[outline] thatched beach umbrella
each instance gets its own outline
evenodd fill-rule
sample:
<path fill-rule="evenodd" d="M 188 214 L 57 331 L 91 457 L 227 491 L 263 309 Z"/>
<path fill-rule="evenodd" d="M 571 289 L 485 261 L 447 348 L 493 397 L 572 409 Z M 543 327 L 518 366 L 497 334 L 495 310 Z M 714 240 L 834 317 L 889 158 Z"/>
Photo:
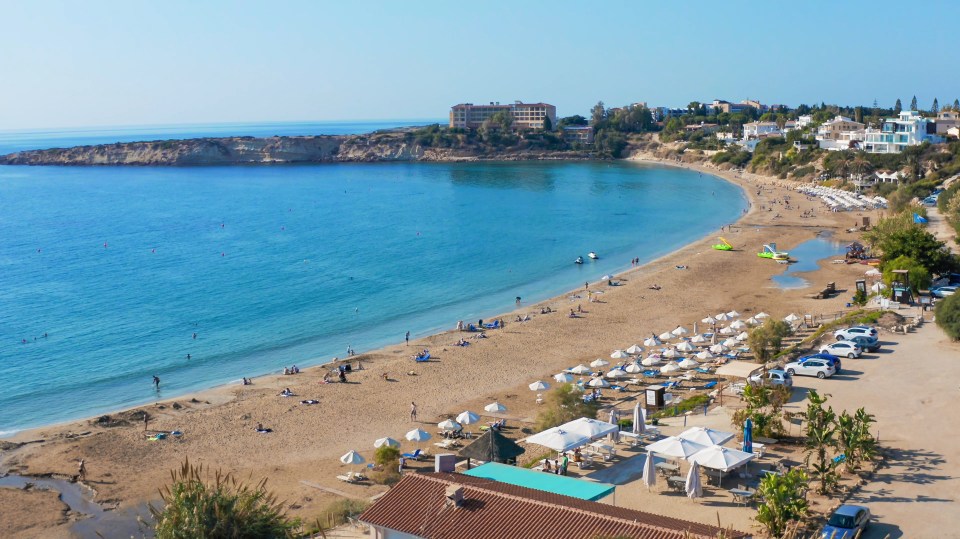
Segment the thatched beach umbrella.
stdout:
<path fill-rule="evenodd" d="M 467 467 L 470 468 L 470 458 L 486 462 L 494 462 L 503 463 L 514 459 L 525 452 L 525 449 L 495 429 L 490 429 L 476 440 L 459 451 L 459 456 L 467 458 Z"/>

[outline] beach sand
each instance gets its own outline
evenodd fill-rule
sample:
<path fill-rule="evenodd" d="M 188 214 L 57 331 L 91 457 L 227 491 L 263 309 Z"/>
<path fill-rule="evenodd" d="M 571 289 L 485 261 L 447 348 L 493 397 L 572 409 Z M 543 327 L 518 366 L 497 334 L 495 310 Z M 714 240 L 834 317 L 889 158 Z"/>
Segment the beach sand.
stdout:
<path fill-rule="evenodd" d="M 138 408 L 151 414 L 150 430 L 183 430 L 181 438 L 145 442 L 142 421 L 132 420 L 127 426 L 104 427 L 87 420 L 22 432 L 9 441 L 45 440 L 2 452 L 1 469 L 24 474 L 74 474 L 78 458 L 86 459 L 89 485 L 98 492 L 97 500 L 126 507 L 157 499 L 158 488 L 169 480 L 169 472 L 189 457 L 191 462 L 256 479 L 268 477 L 268 485 L 290 506 L 292 514 L 311 520 L 335 496 L 325 488 L 364 499 L 383 491 L 386 487 L 343 484 L 334 477 L 348 470 L 337 458 L 353 448 L 372 460 L 374 439 L 387 436 L 402 440 L 405 432 L 418 427 L 435 434 L 438 421 L 467 409 L 480 413 L 484 404 L 497 400 L 506 405 L 511 426 L 532 422 L 536 414 L 535 394 L 526 385 L 538 379 L 552 382 L 552 375 L 575 364 L 588 362 L 682 324 L 688 328 L 705 316 L 735 309 L 747 316 L 762 311 L 781 317 L 791 312 L 815 314 L 841 312 L 865 267 L 823 263 L 820 270 L 807 275 L 811 288 L 781 291 L 769 280 L 786 267 L 756 256 L 764 243 L 775 242 L 786 251 L 826 230 L 843 242 L 856 238 L 844 230 L 867 214 L 876 222 L 877 212 L 830 213 L 820 205 L 768 178 L 705 170 L 743 185 L 753 209 L 732 227 L 624 274 L 622 287 L 591 282 L 590 289 L 603 291 L 599 303 L 589 303 L 582 290 L 503 314 L 506 329 L 487 331 L 488 338 L 466 347 L 452 346 L 461 335 L 454 331 L 388 347 L 352 359 L 363 361 L 364 370 L 349 374 L 349 383 L 320 384 L 325 367 L 310 368 L 295 376 L 268 376 L 255 379 L 253 385 L 224 387 L 176 399 L 177 410 L 170 401 Z M 5 519 L 28 522 L 30 510 L 23 504 L 4 505 Z M 843 292 L 830 299 L 815 300 L 808 297 L 833 280 Z M 710 248 L 722 235 L 737 248 L 732 252 L 719 252 Z M 426 363 L 413 363 L 412 353 L 428 347 L 434 359 Z M 419 423 L 409 421 L 409 406 L 414 400 L 419 408 Z M 772 202 L 786 196 L 794 202 L 792 211 Z M 665 505 L 662 513 L 685 517 L 683 510 Z M 260 435 L 253 428 L 260 422 L 274 432 Z M 532 321 L 513 323 L 518 314 L 530 313 Z M 277 396 L 284 387 L 291 387 L 296 397 Z M 801 211 L 815 209 L 816 218 L 801 218 Z M 557 313 L 539 315 L 543 305 L 550 305 Z M 584 313 L 573 319 L 566 314 L 580 306 Z M 302 399 L 318 399 L 318 405 L 300 405 Z M 416 443 L 404 442 L 404 450 L 414 450 Z M 774 211 L 760 211 L 760 206 L 774 206 Z M 435 449 L 429 441 L 422 447 Z"/>

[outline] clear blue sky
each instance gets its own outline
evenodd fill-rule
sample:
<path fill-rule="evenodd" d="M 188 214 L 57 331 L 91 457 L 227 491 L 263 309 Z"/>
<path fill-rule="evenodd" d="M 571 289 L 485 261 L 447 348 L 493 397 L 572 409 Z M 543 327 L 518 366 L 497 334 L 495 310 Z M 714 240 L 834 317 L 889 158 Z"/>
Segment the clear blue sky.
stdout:
<path fill-rule="evenodd" d="M 723 1 L 658 2 L 514 1 L 461 2 L 453 1 L 123 1 L 63 2 L 3 0 L 0 36 L 0 130 L 59 127 L 226 122 L 444 118 L 452 104 L 463 102 L 543 101 L 557 105 L 559 115 L 584 114 L 600 99 L 610 107 L 644 100 L 652 105 L 683 106 L 693 100 L 757 98 L 766 103 L 798 104 L 815 102 L 892 105 L 898 96 L 906 107 L 914 94 L 925 109 L 937 96 L 943 106 L 960 96 L 960 71 L 958 65 L 960 2 L 815 1 L 811 2 Z"/>

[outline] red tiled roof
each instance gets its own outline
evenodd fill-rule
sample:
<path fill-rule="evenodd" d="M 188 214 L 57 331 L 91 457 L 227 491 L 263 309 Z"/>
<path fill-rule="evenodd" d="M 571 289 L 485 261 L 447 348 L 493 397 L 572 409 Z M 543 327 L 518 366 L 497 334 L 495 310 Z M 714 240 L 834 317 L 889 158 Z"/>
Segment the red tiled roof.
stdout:
<path fill-rule="evenodd" d="M 593 538 L 597 536 L 622 536 L 640 539 L 659 539 L 714 538 L 721 530 L 713 526 L 608 505 L 455 473 L 408 474 L 358 518 L 363 522 L 416 536 L 434 539 L 518 538 L 522 537 L 565 538 Z M 457 506 L 447 504 L 446 489 L 451 486 L 463 486 L 463 501 Z M 749 534 L 733 531 L 726 537 L 745 538 Z"/>

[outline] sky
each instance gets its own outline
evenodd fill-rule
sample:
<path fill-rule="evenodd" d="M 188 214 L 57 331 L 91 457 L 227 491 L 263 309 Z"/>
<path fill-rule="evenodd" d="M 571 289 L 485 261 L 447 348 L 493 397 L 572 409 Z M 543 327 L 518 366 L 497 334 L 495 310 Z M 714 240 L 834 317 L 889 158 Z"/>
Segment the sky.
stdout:
<path fill-rule="evenodd" d="M 955 60 L 960 38 L 955 28 L 960 2 L 820 1 L 791 2 L 743 1 L 689 1 L 685 2 L 488 0 L 484 2 L 430 1 L 167 1 L 158 2 L 0 0 L 0 130 L 139 125 L 282 121 L 445 119 L 452 105 L 464 102 L 547 102 L 557 106 L 558 115 L 586 114 L 599 99 L 609 107 L 644 101 L 653 106 L 685 106 L 692 101 L 759 99 L 766 104 L 835 103 L 892 105 L 898 97 L 906 108 L 914 94 L 924 109 L 937 97 L 942 107 L 960 96 L 960 71 Z"/>

